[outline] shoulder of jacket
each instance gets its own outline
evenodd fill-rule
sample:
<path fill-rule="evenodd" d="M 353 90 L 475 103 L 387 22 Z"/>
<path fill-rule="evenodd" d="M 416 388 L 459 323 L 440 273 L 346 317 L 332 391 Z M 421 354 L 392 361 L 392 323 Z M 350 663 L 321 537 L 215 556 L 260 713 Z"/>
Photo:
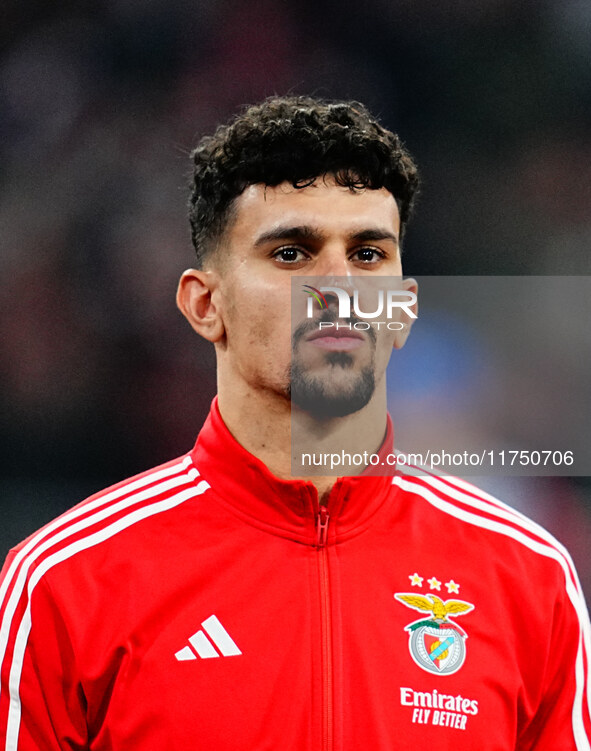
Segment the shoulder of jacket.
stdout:
<path fill-rule="evenodd" d="M 477 536 L 480 542 L 487 541 L 495 551 L 505 543 L 515 543 L 525 558 L 552 561 L 564 574 L 568 581 L 573 581 L 580 588 L 572 559 L 566 548 L 547 530 L 524 514 L 490 494 L 462 479 L 451 476 L 438 476 L 422 467 L 402 467 L 393 479 L 393 485 L 429 504 L 431 514 L 435 513 L 449 525 L 468 525 L 483 532 Z"/>
<path fill-rule="evenodd" d="M 174 508 L 204 492 L 210 487 L 200 476 L 188 454 L 122 481 L 94 494 L 45 525 L 11 550 L 4 566 L 0 588 L 0 602 L 4 590 L 10 588 L 15 581 L 29 580 L 34 586 L 46 573 L 57 565 L 68 560 L 75 563 L 79 554 L 102 543 L 156 515 Z"/>

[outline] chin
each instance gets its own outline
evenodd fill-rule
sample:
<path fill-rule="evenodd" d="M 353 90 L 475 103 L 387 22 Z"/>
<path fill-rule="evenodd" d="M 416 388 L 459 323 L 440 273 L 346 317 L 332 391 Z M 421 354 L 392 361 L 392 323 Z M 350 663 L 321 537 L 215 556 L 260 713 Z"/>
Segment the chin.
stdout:
<path fill-rule="evenodd" d="M 367 367 L 357 374 L 336 373 L 332 367 L 324 376 L 312 375 L 300 370 L 295 363 L 292 369 L 288 392 L 294 405 L 318 419 L 328 419 L 345 417 L 361 410 L 369 403 L 375 391 L 375 378 L 373 368 Z"/>

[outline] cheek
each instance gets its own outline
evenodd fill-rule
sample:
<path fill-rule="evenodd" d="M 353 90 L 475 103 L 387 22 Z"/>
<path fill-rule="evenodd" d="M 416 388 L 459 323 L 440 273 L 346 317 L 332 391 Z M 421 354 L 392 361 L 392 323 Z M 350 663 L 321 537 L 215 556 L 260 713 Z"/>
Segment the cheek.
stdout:
<path fill-rule="evenodd" d="M 253 294 L 243 294 L 235 298 L 235 302 L 227 308 L 226 321 L 227 340 L 229 349 L 240 355 L 253 369 L 268 368 L 278 361 L 283 369 L 289 365 L 291 341 L 291 318 L 287 300 L 271 300 L 266 290 L 260 290 Z"/>

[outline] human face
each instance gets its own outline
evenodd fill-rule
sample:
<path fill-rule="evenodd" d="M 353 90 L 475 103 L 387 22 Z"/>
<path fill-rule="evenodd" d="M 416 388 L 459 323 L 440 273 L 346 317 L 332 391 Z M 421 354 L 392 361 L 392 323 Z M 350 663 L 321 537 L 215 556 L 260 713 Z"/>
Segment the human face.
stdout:
<path fill-rule="evenodd" d="M 372 276 L 402 276 L 398 240 L 400 224 L 398 209 L 393 196 L 385 189 L 352 191 L 327 176 L 304 188 L 295 188 L 286 182 L 274 188 L 258 184 L 248 187 L 235 201 L 234 219 L 218 251 L 220 274 L 217 302 L 223 318 L 225 337 L 218 350 L 222 378 L 287 398 L 291 395 L 291 372 L 297 369 L 309 382 L 330 384 L 331 393 L 323 392 L 320 401 L 325 402 L 333 392 L 337 399 L 358 393 L 371 372 L 374 384 L 383 376 L 392 346 L 378 347 L 368 334 L 354 341 L 331 342 L 302 335 L 294 343 L 292 368 L 291 282 L 294 275 L 333 277 Z"/>

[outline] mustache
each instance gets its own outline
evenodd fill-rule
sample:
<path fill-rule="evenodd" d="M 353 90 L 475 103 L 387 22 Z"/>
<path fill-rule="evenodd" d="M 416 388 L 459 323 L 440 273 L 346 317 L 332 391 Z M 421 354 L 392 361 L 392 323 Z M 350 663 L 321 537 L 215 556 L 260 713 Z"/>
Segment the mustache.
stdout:
<path fill-rule="evenodd" d="M 320 314 L 313 319 L 304 321 L 295 328 L 292 337 L 292 348 L 295 348 L 303 338 L 310 333 L 317 331 L 320 323 L 330 323 L 351 325 L 351 329 L 358 323 L 368 323 L 355 315 L 345 318 L 339 318 L 335 311 L 331 307 L 323 310 Z M 365 326 L 362 330 L 375 345 L 377 337 L 374 328 L 370 325 L 366 330 Z"/>

